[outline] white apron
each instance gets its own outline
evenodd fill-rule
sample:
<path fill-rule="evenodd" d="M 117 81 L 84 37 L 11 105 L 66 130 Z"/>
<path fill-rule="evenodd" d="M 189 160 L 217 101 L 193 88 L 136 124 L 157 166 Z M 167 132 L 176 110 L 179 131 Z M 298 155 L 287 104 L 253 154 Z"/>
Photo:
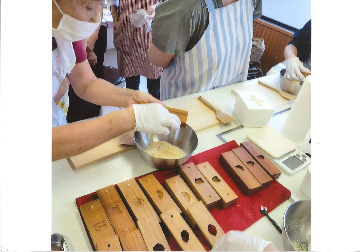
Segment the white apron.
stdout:
<path fill-rule="evenodd" d="M 209 24 L 203 35 L 197 44 L 189 51 L 184 53 L 184 55 L 176 55 L 173 59 L 169 67 L 164 70 L 161 79 L 161 83 L 160 92 L 161 100 L 165 100 L 224 86 L 246 80 L 248 71 L 252 43 L 253 29 L 253 9 L 252 0 L 238 0 L 237 2 L 221 8 L 215 9 L 212 0 L 205 0 L 209 13 Z"/>
<path fill-rule="evenodd" d="M 69 107 L 69 103 L 68 88 L 64 94 L 59 101 L 54 101 L 54 97 L 57 93 L 60 87 L 61 83 L 64 79 L 68 73 L 70 73 L 75 64 L 76 59 L 72 44 L 71 42 L 65 42 L 59 39 L 55 38 L 57 43 L 57 48 L 52 51 L 52 126 L 58 126 L 62 125 L 67 124 L 66 116 Z"/>

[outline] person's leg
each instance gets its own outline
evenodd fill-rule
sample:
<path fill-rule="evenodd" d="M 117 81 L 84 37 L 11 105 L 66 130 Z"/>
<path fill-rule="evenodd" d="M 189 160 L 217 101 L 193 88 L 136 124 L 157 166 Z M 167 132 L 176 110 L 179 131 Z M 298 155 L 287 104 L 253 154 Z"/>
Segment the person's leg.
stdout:
<path fill-rule="evenodd" d="M 155 98 L 160 99 L 160 77 L 157 79 L 147 79 L 147 86 L 149 94 L 150 94 L 155 97 Z"/>
<path fill-rule="evenodd" d="M 95 43 L 94 48 L 94 53 L 96 54 L 97 58 L 97 63 L 93 66 L 91 67 L 93 71 L 97 78 L 98 78 L 104 79 L 104 64 L 103 66 L 104 60 L 104 55 L 106 51 L 107 43 L 107 27 L 102 25 L 101 26 L 99 30 L 98 37 L 98 38 Z"/>
<path fill-rule="evenodd" d="M 139 90 L 140 78 L 140 76 L 131 76 L 133 77 L 129 77 L 125 78 L 126 82 L 126 88 L 132 89 L 135 90 Z"/>

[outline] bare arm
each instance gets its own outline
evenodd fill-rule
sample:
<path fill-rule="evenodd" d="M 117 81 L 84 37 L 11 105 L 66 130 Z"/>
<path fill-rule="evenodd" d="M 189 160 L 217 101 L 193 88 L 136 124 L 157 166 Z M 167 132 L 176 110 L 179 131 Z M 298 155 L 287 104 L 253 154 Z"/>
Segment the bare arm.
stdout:
<path fill-rule="evenodd" d="M 293 44 L 289 44 L 285 47 L 284 52 L 284 56 L 285 60 L 286 60 L 293 57 L 297 57 L 297 49 Z"/>
<path fill-rule="evenodd" d="M 148 55 L 149 61 L 155 65 L 159 66 L 164 68 L 169 66 L 173 57 L 176 55 L 174 54 L 168 54 L 164 52 L 157 48 L 154 44 L 150 44 L 148 51 Z"/>
<path fill-rule="evenodd" d="M 151 103 L 153 102 L 162 104 L 161 102 L 152 96 L 144 92 L 123 88 L 119 88 L 108 82 L 95 76 L 90 67 L 88 60 L 76 64 L 72 71 L 69 75 L 68 78 L 76 94 L 81 98 L 85 100 L 99 105 L 106 106 L 127 107 L 133 104 L 144 102 Z"/>
<path fill-rule="evenodd" d="M 52 159 L 53 161 L 79 154 L 91 149 L 115 137 L 131 130 L 135 128 L 135 119 L 133 107 L 131 105 L 130 107 L 113 112 L 104 116 L 56 127 L 52 127 Z"/>

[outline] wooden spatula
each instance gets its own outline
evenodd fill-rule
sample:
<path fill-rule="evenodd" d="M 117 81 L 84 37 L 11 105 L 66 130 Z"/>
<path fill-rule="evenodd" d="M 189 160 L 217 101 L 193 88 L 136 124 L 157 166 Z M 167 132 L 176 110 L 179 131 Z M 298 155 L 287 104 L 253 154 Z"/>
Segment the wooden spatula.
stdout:
<path fill-rule="evenodd" d="M 199 96 L 198 99 L 206 105 L 215 112 L 216 116 L 216 117 L 221 123 L 226 124 L 235 121 L 235 119 L 234 118 L 219 107 L 216 105 L 211 103 L 201 96 Z"/>
<path fill-rule="evenodd" d="M 258 82 L 259 84 L 264 86 L 280 94 L 280 96 L 281 96 L 288 100 L 292 100 L 296 99 L 296 96 L 279 89 L 276 88 L 259 80 Z"/>
<path fill-rule="evenodd" d="M 301 72 L 301 74 L 303 74 L 305 78 L 310 75 L 311 75 L 311 72 Z"/>
<path fill-rule="evenodd" d="M 170 113 L 174 114 L 178 116 L 181 122 L 181 126 L 185 126 L 187 121 L 188 113 L 188 111 L 178 109 L 169 107 L 166 106 L 166 107 Z M 140 102 L 140 104 L 146 104 L 146 102 Z"/>

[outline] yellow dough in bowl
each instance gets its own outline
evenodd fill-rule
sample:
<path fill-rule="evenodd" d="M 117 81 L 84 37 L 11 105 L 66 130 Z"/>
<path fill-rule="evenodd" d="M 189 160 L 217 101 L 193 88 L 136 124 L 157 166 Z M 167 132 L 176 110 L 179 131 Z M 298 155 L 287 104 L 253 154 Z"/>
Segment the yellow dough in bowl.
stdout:
<path fill-rule="evenodd" d="M 184 157 L 186 154 L 183 150 L 176 146 L 164 141 L 155 141 L 157 142 L 152 142 L 145 150 L 145 152 L 149 154 L 149 155 L 157 158 L 168 159 L 178 159 Z"/>

